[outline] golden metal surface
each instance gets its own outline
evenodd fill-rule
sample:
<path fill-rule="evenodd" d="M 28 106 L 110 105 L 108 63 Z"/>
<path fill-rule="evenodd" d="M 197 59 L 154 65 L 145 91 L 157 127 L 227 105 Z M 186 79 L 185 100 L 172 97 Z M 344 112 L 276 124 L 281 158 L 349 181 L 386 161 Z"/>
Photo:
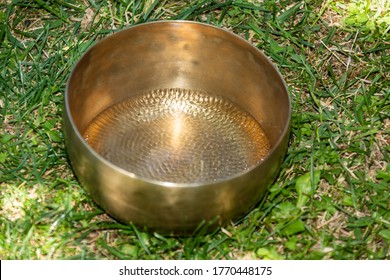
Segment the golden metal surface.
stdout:
<path fill-rule="evenodd" d="M 217 217 L 217 226 L 241 217 L 257 204 L 275 178 L 287 147 L 291 115 L 290 100 L 284 81 L 276 69 L 261 52 L 244 40 L 233 34 L 213 26 L 193 22 L 179 21 L 164 21 L 138 25 L 119 32 L 103 40 L 90 49 L 78 62 L 69 79 L 65 95 L 64 128 L 67 149 L 72 166 L 80 182 L 89 192 L 97 203 L 112 216 L 126 223 L 130 222 L 164 233 L 191 234 L 202 221 L 211 221 Z M 265 148 L 268 139 L 269 148 Z"/>
<path fill-rule="evenodd" d="M 241 173 L 255 166 L 269 153 L 269 141 L 260 125 L 246 112 L 227 99 L 200 91 L 177 89 L 164 89 L 138 95 L 110 107 L 97 116 L 90 124 L 84 133 L 84 137 L 90 146 L 98 153 L 115 165 L 147 179 L 178 183 L 207 183 L 228 178 Z"/>

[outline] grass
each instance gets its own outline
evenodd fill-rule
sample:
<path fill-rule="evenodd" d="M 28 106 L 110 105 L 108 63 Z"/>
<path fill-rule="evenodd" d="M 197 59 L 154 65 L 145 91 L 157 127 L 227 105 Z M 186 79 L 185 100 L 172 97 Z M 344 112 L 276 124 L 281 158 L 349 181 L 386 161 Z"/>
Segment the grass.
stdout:
<path fill-rule="evenodd" d="M 148 0 L 94 1 L 54 1 L 1 0 L 0 6 L 0 259 L 389 259 L 390 230 L 389 157 L 390 145 L 389 54 L 388 33 L 367 32 L 365 24 L 345 24 L 345 19 L 352 16 L 342 1 L 329 0 L 325 2 L 313 0 L 299 1 L 152 1 Z M 293 106 L 291 140 L 280 173 L 265 199 L 241 221 L 208 233 L 185 238 L 166 237 L 114 221 L 100 209 L 78 183 L 68 162 L 61 129 L 63 94 L 71 69 L 83 53 L 100 39 L 130 25 L 161 19 L 184 19 L 210 23 L 235 32 L 262 50 L 277 66 L 288 84 Z M 389 10 L 384 10 L 384 16 L 389 16 Z"/>

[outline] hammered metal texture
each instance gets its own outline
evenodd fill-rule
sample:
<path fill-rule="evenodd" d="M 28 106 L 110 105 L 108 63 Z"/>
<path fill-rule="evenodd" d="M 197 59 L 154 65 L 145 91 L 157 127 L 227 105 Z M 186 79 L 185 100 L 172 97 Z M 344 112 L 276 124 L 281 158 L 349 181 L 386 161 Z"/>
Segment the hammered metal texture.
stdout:
<path fill-rule="evenodd" d="M 110 162 L 139 176 L 150 179 L 167 182 L 180 183 L 193 183 L 212 182 L 224 179 L 242 173 L 256 165 L 268 154 L 270 146 L 268 139 L 262 128 L 254 118 L 238 106 L 225 98 L 201 91 L 175 88 L 157 90 L 134 96 L 116 104 L 110 107 L 97 116 L 90 124 L 84 134 L 84 138 L 93 149 Z"/>

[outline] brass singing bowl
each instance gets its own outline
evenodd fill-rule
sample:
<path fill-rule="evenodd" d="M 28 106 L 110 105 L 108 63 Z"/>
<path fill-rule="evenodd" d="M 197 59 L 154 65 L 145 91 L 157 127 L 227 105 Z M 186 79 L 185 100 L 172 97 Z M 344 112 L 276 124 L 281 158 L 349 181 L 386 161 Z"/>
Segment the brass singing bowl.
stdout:
<path fill-rule="evenodd" d="M 80 182 L 103 209 L 118 220 L 167 234 L 192 234 L 200 224 L 215 221 L 214 226 L 220 226 L 240 218 L 251 210 L 261 199 L 276 177 L 287 148 L 290 124 L 291 109 L 289 96 L 283 79 L 277 70 L 262 52 L 237 35 L 213 26 L 189 21 L 161 21 L 137 25 L 116 33 L 101 41 L 84 54 L 72 72 L 66 87 L 64 113 L 64 130 L 67 149 L 71 164 Z"/>

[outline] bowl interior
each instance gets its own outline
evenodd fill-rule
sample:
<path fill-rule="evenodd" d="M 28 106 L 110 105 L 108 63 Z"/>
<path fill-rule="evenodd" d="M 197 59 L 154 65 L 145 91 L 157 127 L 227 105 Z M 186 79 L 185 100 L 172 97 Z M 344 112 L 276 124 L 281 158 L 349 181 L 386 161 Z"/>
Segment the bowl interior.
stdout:
<path fill-rule="evenodd" d="M 103 40 L 88 51 L 76 66 L 68 83 L 66 102 L 70 117 L 77 132 L 94 151 L 115 165 L 141 178 L 176 183 L 208 183 L 233 177 L 252 169 L 266 158 L 280 141 L 289 126 L 289 99 L 284 82 L 275 68 L 261 52 L 239 37 L 221 29 L 206 25 L 186 22 L 160 22 L 136 26 L 117 33 Z"/>

